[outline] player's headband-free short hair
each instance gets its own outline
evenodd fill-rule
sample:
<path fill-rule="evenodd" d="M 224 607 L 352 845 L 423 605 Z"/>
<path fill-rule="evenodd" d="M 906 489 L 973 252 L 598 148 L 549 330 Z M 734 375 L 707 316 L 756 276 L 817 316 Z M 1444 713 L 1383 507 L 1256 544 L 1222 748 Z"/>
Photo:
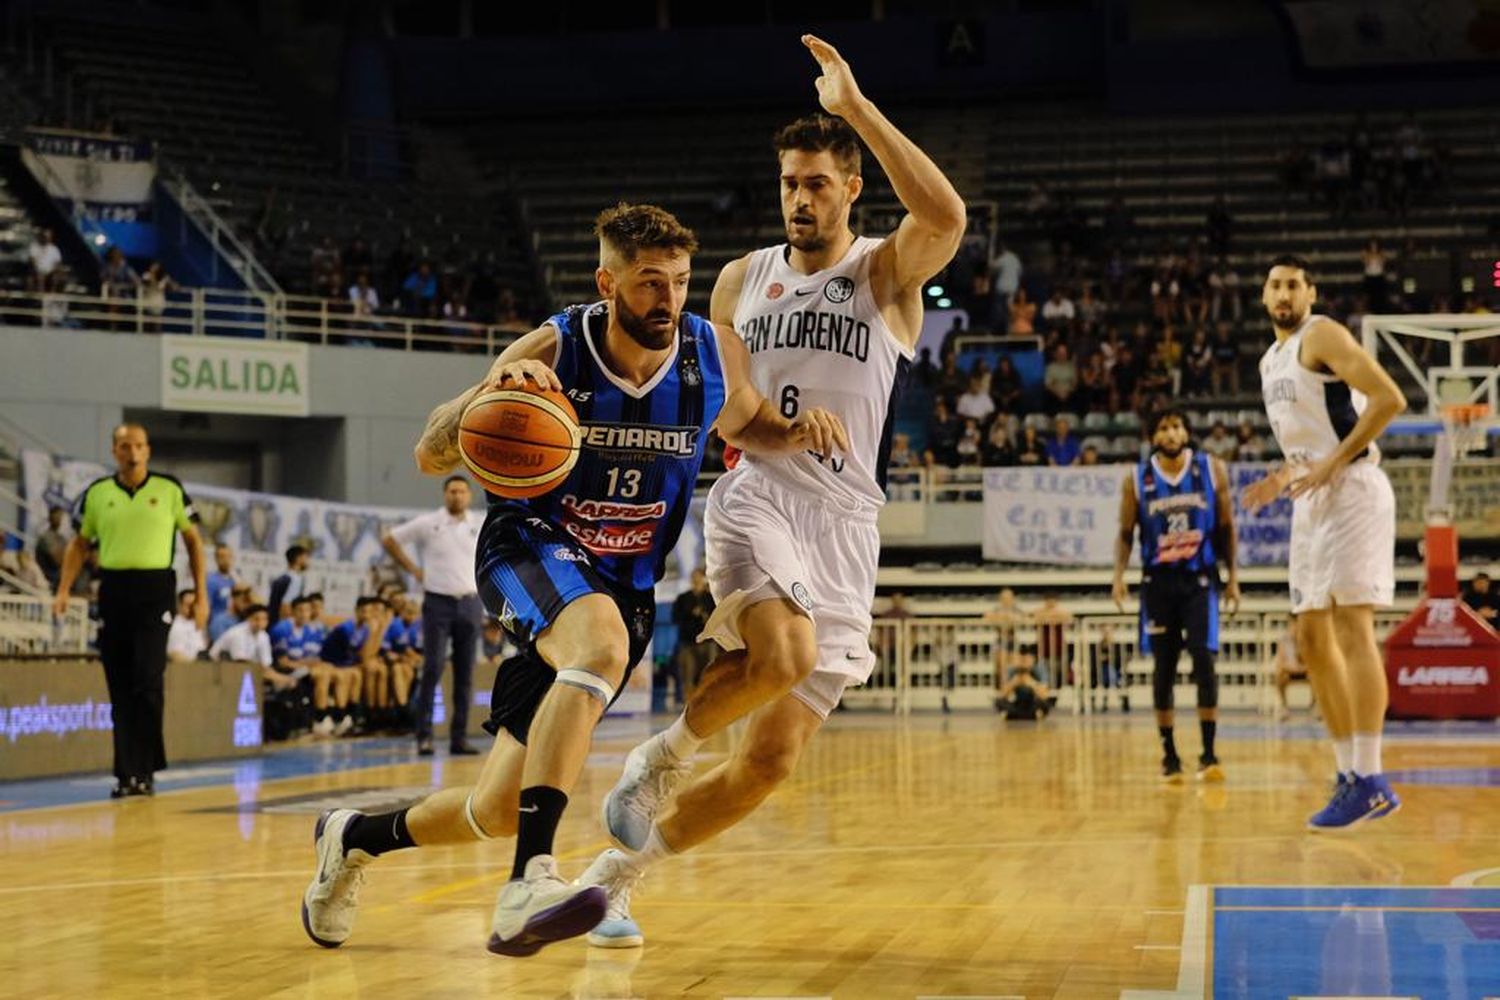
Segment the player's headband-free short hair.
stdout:
<path fill-rule="evenodd" d="M 1192 428 L 1190 420 L 1185 412 L 1175 407 L 1167 407 L 1155 413 L 1151 419 L 1150 428 L 1150 437 L 1154 438 L 1162 423 L 1171 418 L 1175 418 L 1180 421 L 1190 439 L 1192 435 Z"/>
<path fill-rule="evenodd" d="M 611 254 L 620 258 L 627 264 L 634 263 L 642 249 L 677 251 L 690 255 L 698 251 L 699 245 L 696 235 L 669 212 L 655 205 L 620 202 L 616 206 L 603 210 L 596 219 L 594 232 L 601 242 L 601 256 Z"/>
<path fill-rule="evenodd" d="M 861 172 L 861 150 L 857 133 L 845 120 L 824 114 L 813 114 L 796 120 L 777 131 L 773 138 L 773 147 L 778 155 L 791 150 L 813 153 L 827 151 L 833 155 L 842 170 L 849 176 L 859 176 Z"/>
<path fill-rule="evenodd" d="M 1295 254 L 1281 254 L 1271 260 L 1267 268 L 1267 273 L 1277 267 L 1290 267 L 1302 270 L 1306 283 L 1310 285 L 1314 283 L 1310 262 L 1305 258 Z"/>
<path fill-rule="evenodd" d="M 469 480 L 464 476 L 459 474 L 455 474 L 447 477 L 444 481 L 444 489 L 456 482 L 464 485 L 468 488 L 470 485 Z"/>

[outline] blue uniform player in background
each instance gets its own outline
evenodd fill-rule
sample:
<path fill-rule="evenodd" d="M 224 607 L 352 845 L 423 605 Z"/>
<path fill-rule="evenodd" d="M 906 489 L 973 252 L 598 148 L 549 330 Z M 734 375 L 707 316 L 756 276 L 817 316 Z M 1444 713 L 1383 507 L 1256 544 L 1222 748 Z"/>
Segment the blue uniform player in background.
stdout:
<path fill-rule="evenodd" d="M 1163 750 L 1162 779 L 1175 783 L 1183 781 L 1183 771 L 1173 735 L 1173 704 L 1178 662 L 1185 644 L 1192 661 L 1202 742 L 1198 773 L 1199 780 L 1221 782 L 1225 775 L 1215 753 L 1217 702 L 1216 656 L 1219 646 L 1219 564 L 1221 555 L 1229 576 L 1224 596 L 1233 612 L 1239 603 L 1233 511 L 1225 466 L 1219 459 L 1189 447 L 1190 429 L 1182 411 L 1167 408 L 1154 417 L 1151 427 L 1152 454 L 1126 479 L 1122 494 L 1112 597 L 1122 610 L 1126 593 L 1124 571 L 1139 527 L 1142 559 L 1142 581 L 1140 605 L 1142 648 L 1154 655 L 1153 698 Z"/>
<path fill-rule="evenodd" d="M 625 683 L 653 633 L 654 587 L 685 520 L 710 428 L 741 449 L 765 455 L 814 450 L 828 457 L 849 446 L 842 424 L 824 409 L 810 408 L 788 421 L 750 383 L 748 350 L 737 336 L 683 310 L 696 238 L 670 214 L 655 206 L 622 204 L 598 216 L 600 303 L 566 310 L 506 349 L 483 382 L 433 411 L 415 456 L 427 474 L 445 475 L 458 465 L 457 425 L 468 402 L 487 388 L 531 383 L 566 393 L 577 410 L 583 435 L 580 458 L 561 486 L 528 501 L 493 498 L 478 545 L 477 584 L 487 612 L 500 619 L 522 650 L 497 673 L 488 728 L 497 737 L 476 787 L 443 790 L 411 808 L 373 817 L 342 808 L 320 817 L 316 832 L 318 871 L 303 897 L 303 926 L 313 941 L 333 948 L 349 937 L 365 866 L 379 854 L 402 848 L 517 836 L 512 872 L 497 901 L 487 947 L 497 954 L 525 956 L 554 941 L 587 933 L 606 918 L 607 890 L 584 879 L 575 885 L 561 878 L 552 854 L 554 833 L 589 751 L 593 728 Z"/>

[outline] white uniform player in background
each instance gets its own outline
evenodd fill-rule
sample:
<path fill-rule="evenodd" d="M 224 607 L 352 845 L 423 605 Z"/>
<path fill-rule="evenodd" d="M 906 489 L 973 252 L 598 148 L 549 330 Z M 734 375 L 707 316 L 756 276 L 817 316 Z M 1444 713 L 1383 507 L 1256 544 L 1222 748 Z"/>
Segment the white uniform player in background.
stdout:
<path fill-rule="evenodd" d="M 922 326 L 922 286 L 950 262 L 966 229 L 964 202 L 934 163 L 861 95 L 848 64 L 825 41 L 802 37 L 823 72 L 815 82 L 824 114 L 800 119 L 775 136 L 787 243 L 758 250 L 726 266 L 713 290 L 711 317 L 733 328 L 751 350 L 751 379 L 770 404 L 788 415 L 816 405 L 841 417 L 850 448 L 829 458 L 809 453 L 769 461 L 748 457 L 713 486 L 705 518 L 705 548 L 716 611 L 705 632 L 730 651 L 709 667 L 678 721 L 630 753 L 624 775 L 605 801 L 605 824 L 614 840 L 630 851 L 607 850 L 580 880 L 607 886 L 610 916 L 589 937 L 594 945 L 631 946 L 643 940 L 628 912 L 629 891 L 647 864 L 695 846 L 742 820 L 791 774 L 800 755 L 849 685 L 867 681 L 875 663 L 868 640 L 879 550 L 877 513 L 884 500 L 884 464 L 890 449 L 892 410 L 901 372 L 911 358 Z M 908 215 L 887 239 L 857 238 L 849 228 L 851 207 L 861 193 L 860 140 L 874 153 Z M 678 785 L 692 774 L 692 757 L 702 742 L 749 713 L 747 732 L 729 759 L 691 781 L 666 809 Z"/>
<path fill-rule="evenodd" d="M 1387 704 L 1387 684 L 1381 651 L 1375 637 L 1373 609 L 1392 605 L 1394 590 L 1395 502 L 1374 441 L 1407 404 L 1398 386 L 1340 323 L 1310 312 L 1317 295 L 1305 260 L 1285 255 L 1273 261 L 1262 294 L 1277 336 L 1259 364 L 1263 393 L 1270 424 L 1287 463 L 1247 489 L 1242 502 L 1253 511 L 1288 492 L 1293 499 L 1289 576 L 1297 646 L 1335 747 L 1338 774 L 1332 800 L 1307 823 L 1315 831 L 1347 829 L 1396 812 L 1401 802 L 1382 775 L 1381 736 Z"/>

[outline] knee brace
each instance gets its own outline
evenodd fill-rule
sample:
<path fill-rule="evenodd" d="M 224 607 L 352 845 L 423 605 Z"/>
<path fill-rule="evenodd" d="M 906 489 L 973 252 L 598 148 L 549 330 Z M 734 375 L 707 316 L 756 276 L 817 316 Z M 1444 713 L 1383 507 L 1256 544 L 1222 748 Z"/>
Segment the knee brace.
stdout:
<path fill-rule="evenodd" d="M 473 805 L 474 793 L 471 791 L 464 801 L 463 811 L 464 817 L 469 827 L 477 839 L 484 841 L 499 839 L 486 833 L 478 821 L 474 812 Z"/>
<path fill-rule="evenodd" d="M 1182 648 L 1181 634 L 1163 633 L 1150 636 L 1154 658 L 1153 681 L 1153 705 L 1156 711 L 1170 711 L 1174 706 L 1174 689 L 1176 681 L 1177 666 Z"/>
<path fill-rule="evenodd" d="M 1216 708 L 1218 701 L 1218 680 L 1215 668 L 1216 657 L 1212 651 L 1205 649 L 1196 649 L 1191 652 L 1193 664 L 1193 678 L 1197 688 L 1197 707 L 1202 708 Z"/>
<path fill-rule="evenodd" d="M 615 694 L 615 686 L 599 675 L 581 668 L 565 668 L 557 672 L 555 682 L 561 684 L 582 689 L 600 701 L 601 705 L 608 707 Z"/>

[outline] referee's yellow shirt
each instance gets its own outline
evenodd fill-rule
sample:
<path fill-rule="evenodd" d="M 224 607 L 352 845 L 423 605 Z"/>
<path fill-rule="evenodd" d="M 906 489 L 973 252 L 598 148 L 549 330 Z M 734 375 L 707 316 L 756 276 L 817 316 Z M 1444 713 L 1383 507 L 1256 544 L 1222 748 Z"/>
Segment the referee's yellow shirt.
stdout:
<path fill-rule="evenodd" d="M 144 482 L 134 490 L 127 489 L 113 476 L 95 480 L 79 497 L 74 509 L 74 526 L 81 538 L 99 545 L 99 567 L 103 570 L 159 570 L 172 568 L 175 552 L 176 532 L 186 530 L 197 520 L 191 502 L 180 482 L 170 475 L 149 472 Z"/>

